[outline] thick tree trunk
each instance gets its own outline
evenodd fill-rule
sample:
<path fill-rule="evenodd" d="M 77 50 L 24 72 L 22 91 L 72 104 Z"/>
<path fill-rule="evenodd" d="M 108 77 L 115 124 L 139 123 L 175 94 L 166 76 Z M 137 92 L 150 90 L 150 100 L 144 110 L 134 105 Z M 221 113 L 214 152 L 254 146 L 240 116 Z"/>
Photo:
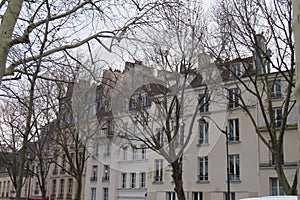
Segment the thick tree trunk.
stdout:
<path fill-rule="evenodd" d="M 295 190 L 293 191 L 287 179 L 283 168 L 281 156 L 280 151 L 276 151 L 278 152 L 273 154 L 275 159 L 275 169 L 278 176 L 278 178 L 283 188 L 284 193 L 287 195 L 296 195 Z"/>
<path fill-rule="evenodd" d="M 75 200 L 80 200 L 81 199 L 82 185 L 82 179 L 81 175 L 79 175 L 81 176 L 76 178 L 77 182 L 77 191 L 75 196 Z"/>
<path fill-rule="evenodd" d="M 12 36 L 15 25 L 22 7 L 23 0 L 10 0 L 9 2 L 8 0 L 8 5 L 4 14 L 2 17 L 2 19 L 0 27 L 0 85 L 2 80 L 4 73 L 5 75 L 6 63 L 8 54 L 11 47 Z"/>
<path fill-rule="evenodd" d="M 183 186 L 182 169 L 182 165 L 181 158 L 178 158 L 177 160 L 172 163 L 171 162 L 172 170 L 172 177 L 174 181 L 175 186 L 174 191 L 176 192 L 177 198 L 179 200 L 186 200 Z"/>

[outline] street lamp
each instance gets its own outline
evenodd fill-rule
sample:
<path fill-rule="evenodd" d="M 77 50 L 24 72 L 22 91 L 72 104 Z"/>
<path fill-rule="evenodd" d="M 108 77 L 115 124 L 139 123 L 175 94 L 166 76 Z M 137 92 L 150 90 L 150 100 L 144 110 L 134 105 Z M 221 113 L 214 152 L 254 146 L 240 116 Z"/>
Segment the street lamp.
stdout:
<path fill-rule="evenodd" d="M 211 117 L 207 116 L 202 116 L 202 118 L 198 121 L 201 123 L 206 123 L 206 120 L 203 118 L 207 118 L 211 121 L 212 121 L 219 131 L 225 135 L 226 139 L 226 158 L 227 172 L 227 193 L 226 200 L 230 200 L 230 193 L 231 195 L 230 188 L 230 169 L 229 156 L 229 152 L 228 147 L 230 134 L 229 136 L 228 132 L 227 127 L 226 125 L 225 130 L 221 129 L 219 126 Z"/>

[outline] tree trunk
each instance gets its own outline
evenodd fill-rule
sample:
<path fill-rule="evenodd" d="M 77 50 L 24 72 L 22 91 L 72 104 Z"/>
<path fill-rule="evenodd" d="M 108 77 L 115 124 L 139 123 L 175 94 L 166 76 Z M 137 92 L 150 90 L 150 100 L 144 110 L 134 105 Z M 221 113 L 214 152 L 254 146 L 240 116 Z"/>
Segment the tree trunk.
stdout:
<path fill-rule="evenodd" d="M 172 170 L 172 177 L 174 181 L 175 185 L 174 191 L 176 192 L 177 198 L 179 200 L 186 200 L 183 186 L 182 171 L 182 165 L 181 158 L 178 158 L 177 160 L 172 163 L 171 162 Z"/>
<path fill-rule="evenodd" d="M 284 172 L 282 163 L 281 154 L 279 150 L 278 152 L 278 147 L 276 153 L 273 153 L 273 155 L 275 159 L 275 169 L 278 176 L 278 178 L 283 188 L 284 193 L 287 195 L 296 195 L 295 191 L 292 191 L 292 188 L 291 188 L 289 183 Z"/>
<path fill-rule="evenodd" d="M 0 29 L 0 79 L 0 83 L 1 85 L 2 78 L 5 73 L 7 57 L 10 49 L 11 47 L 12 36 L 15 25 L 22 7 L 23 0 L 10 0 L 9 2 L 8 0 L 8 5 L 4 14 L 2 18 Z"/>
<path fill-rule="evenodd" d="M 81 174 L 76 178 L 77 182 L 77 191 L 75 196 L 75 200 L 80 200 L 81 199 L 82 185 L 82 179 Z"/>

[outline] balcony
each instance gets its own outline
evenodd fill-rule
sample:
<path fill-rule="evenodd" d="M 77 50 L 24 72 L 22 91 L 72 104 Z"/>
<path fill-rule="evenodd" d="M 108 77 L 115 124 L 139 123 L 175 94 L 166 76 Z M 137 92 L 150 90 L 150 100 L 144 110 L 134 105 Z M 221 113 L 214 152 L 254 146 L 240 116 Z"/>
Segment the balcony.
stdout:
<path fill-rule="evenodd" d="M 105 176 L 103 177 L 102 178 L 102 182 L 109 182 L 109 176 Z"/>
<path fill-rule="evenodd" d="M 91 177 L 90 178 L 91 183 L 92 182 L 96 182 L 97 180 L 97 176 L 93 176 Z"/>

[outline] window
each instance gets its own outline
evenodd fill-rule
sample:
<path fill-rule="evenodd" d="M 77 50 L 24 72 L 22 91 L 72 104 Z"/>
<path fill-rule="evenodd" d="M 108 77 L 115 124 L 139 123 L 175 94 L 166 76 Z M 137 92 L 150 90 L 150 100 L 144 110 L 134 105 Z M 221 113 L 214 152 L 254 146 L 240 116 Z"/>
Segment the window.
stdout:
<path fill-rule="evenodd" d="M 130 174 L 131 176 L 130 183 L 130 187 L 133 188 L 137 187 L 136 186 L 136 173 L 132 173 Z"/>
<path fill-rule="evenodd" d="M 236 77 L 240 77 L 242 75 L 241 70 L 241 65 L 243 64 L 239 63 L 236 63 L 232 65 L 231 68 L 230 77 L 234 77 L 232 78 Z"/>
<path fill-rule="evenodd" d="M 72 194 L 73 190 L 73 180 L 74 179 L 70 178 L 68 180 L 68 194 Z"/>
<path fill-rule="evenodd" d="M 37 182 L 35 182 L 34 194 L 39 194 L 39 183 Z M 9 191 L 9 186 L 8 189 Z M 8 183 L 8 185 L 9 185 L 9 184 Z"/>
<path fill-rule="evenodd" d="M 163 140 L 163 129 L 157 129 L 157 131 L 156 129 L 157 133 L 156 137 L 157 141 L 160 146 L 163 146 L 164 141 Z"/>
<path fill-rule="evenodd" d="M 133 160 L 137 160 L 138 158 L 138 151 L 136 147 L 132 147 L 132 158 Z"/>
<path fill-rule="evenodd" d="M 109 165 L 104 165 L 104 169 L 103 174 L 102 181 L 109 181 Z"/>
<path fill-rule="evenodd" d="M 235 108 L 239 107 L 239 93 L 237 88 L 232 88 L 234 89 L 230 89 L 228 90 L 229 96 L 229 106 L 227 107 L 231 108 Z"/>
<path fill-rule="evenodd" d="M 56 184 L 56 180 L 52 180 L 52 194 L 55 195 L 56 195 L 56 186 L 57 188 Z"/>
<path fill-rule="evenodd" d="M 209 139 L 208 135 L 209 123 L 207 122 L 199 122 L 199 142 L 200 146 L 202 144 L 208 144 L 209 140 L 207 139 Z"/>
<path fill-rule="evenodd" d="M 123 149 L 123 160 L 125 160 L 126 162 L 127 158 L 127 149 L 129 148 L 125 147 Z"/>
<path fill-rule="evenodd" d="M 229 128 L 229 133 L 228 137 L 229 141 L 239 141 L 239 119 L 230 119 L 228 120 Z"/>
<path fill-rule="evenodd" d="M 162 182 L 163 180 L 163 159 L 159 159 L 155 160 L 155 167 L 154 178 L 154 182 Z"/>
<path fill-rule="evenodd" d="M 146 146 L 145 145 L 141 145 L 140 149 L 141 147 L 141 159 L 145 160 L 146 158 Z"/>
<path fill-rule="evenodd" d="M 109 193 L 108 195 L 109 189 L 107 188 L 103 188 L 103 200 L 108 200 L 108 199 Z"/>
<path fill-rule="evenodd" d="M 144 107 L 151 106 L 151 100 L 148 94 L 146 93 L 140 93 L 142 94 L 137 94 L 133 95 L 130 99 L 129 105 L 129 109 L 135 109 L 140 107 Z"/>
<path fill-rule="evenodd" d="M 230 181 L 239 181 L 240 179 L 240 162 L 239 155 L 235 154 L 237 155 L 229 155 L 229 159 L 230 163 L 229 169 Z"/>
<path fill-rule="evenodd" d="M 271 97 L 274 98 L 281 98 L 282 94 L 281 93 L 281 82 L 280 80 L 276 80 L 274 81 L 270 81 L 269 80 L 268 85 L 271 91 Z"/>
<path fill-rule="evenodd" d="M 121 188 L 126 188 L 126 178 L 127 174 L 126 173 L 122 173 L 121 176 L 121 184 L 122 182 Z"/>
<path fill-rule="evenodd" d="M 146 184 L 146 173 L 145 172 L 141 172 L 140 175 L 140 188 L 145 188 Z"/>
<path fill-rule="evenodd" d="M 62 168 L 65 169 L 66 169 L 66 155 L 63 155 L 62 158 Z"/>
<path fill-rule="evenodd" d="M 208 94 L 203 94 L 205 95 L 201 95 L 200 98 L 200 112 L 202 113 L 209 112 L 209 103 L 210 99 Z"/>
<path fill-rule="evenodd" d="M 96 188 L 91 188 L 91 200 L 96 200 Z"/>
<path fill-rule="evenodd" d="M 199 162 L 199 168 L 198 181 L 208 181 L 208 158 L 207 156 L 205 157 L 200 157 L 198 158 Z"/>
<path fill-rule="evenodd" d="M 140 103 L 142 107 L 151 106 L 151 100 L 148 94 L 144 93 L 142 93 L 140 99 L 141 102 Z"/>
<path fill-rule="evenodd" d="M 179 127 L 177 134 L 175 138 L 175 147 L 178 147 L 183 145 L 184 143 L 184 127 L 183 125 Z"/>
<path fill-rule="evenodd" d="M 109 156 L 111 155 L 111 144 L 109 140 L 105 145 L 105 149 L 104 156 L 108 157 Z"/>
<path fill-rule="evenodd" d="M 92 172 L 91 181 L 97 181 L 98 167 L 99 166 L 95 165 L 92 167 Z"/>
<path fill-rule="evenodd" d="M 271 194 L 273 196 L 284 195 L 283 187 L 282 186 L 278 178 L 270 178 Z"/>
<path fill-rule="evenodd" d="M 175 192 L 166 192 L 166 199 L 169 200 L 175 200 Z"/>
<path fill-rule="evenodd" d="M 282 123 L 282 109 L 280 108 L 276 108 L 278 109 L 273 109 L 273 114 L 275 121 L 275 127 L 280 127 Z"/>
<path fill-rule="evenodd" d="M 203 200 L 203 193 L 201 192 L 192 192 L 192 200 Z"/>
<path fill-rule="evenodd" d="M 235 193 L 234 192 L 230 192 L 230 199 L 228 198 L 228 194 L 226 191 L 224 194 L 224 200 L 235 200 Z"/>
<path fill-rule="evenodd" d="M 63 155 L 61 159 L 63 159 L 61 161 L 61 165 L 60 174 L 64 174 L 66 169 L 66 155 Z"/>
<path fill-rule="evenodd" d="M 60 191 L 59 195 L 61 198 L 64 194 L 64 179 L 60 179 Z"/>

